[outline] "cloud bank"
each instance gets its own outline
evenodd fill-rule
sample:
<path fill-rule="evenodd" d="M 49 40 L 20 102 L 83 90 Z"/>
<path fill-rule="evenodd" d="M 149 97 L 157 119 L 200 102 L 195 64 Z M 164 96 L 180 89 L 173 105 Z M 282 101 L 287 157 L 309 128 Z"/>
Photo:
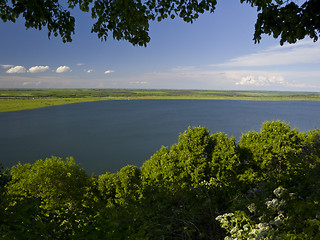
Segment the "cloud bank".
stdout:
<path fill-rule="evenodd" d="M 129 84 L 138 85 L 146 85 L 150 83 L 146 81 L 138 81 L 132 82 L 133 81 L 129 82 Z"/>
<path fill-rule="evenodd" d="M 237 85 L 244 85 L 263 86 L 269 86 L 273 84 L 286 85 L 288 85 L 287 84 L 282 76 L 265 76 L 261 75 L 257 76 L 250 75 L 248 76 L 241 77 L 241 80 L 235 83 Z"/>
<path fill-rule="evenodd" d="M 48 66 L 36 66 L 29 68 L 28 72 L 33 73 L 38 73 L 47 71 L 51 68 Z"/>
<path fill-rule="evenodd" d="M 6 71 L 6 73 L 11 74 L 15 74 L 19 73 L 17 74 L 25 73 L 27 72 L 26 68 L 22 66 L 14 66 L 16 67 L 12 67 Z"/>
<path fill-rule="evenodd" d="M 72 71 L 70 67 L 66 66 L 61 66 L 56 69 L 56 73 L 60 73 L 71 72 Z"/>

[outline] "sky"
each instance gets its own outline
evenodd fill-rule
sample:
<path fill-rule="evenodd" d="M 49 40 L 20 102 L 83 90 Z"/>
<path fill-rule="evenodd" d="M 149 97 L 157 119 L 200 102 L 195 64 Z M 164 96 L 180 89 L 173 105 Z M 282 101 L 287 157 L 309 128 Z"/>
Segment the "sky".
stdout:
<path fill-rule="evenodd" d="M 149 33 L 151 40 L 147 47 L 133 46 L 128 42 L 113 40 L 111 36 L 106 42 L 100 40 L 91 30 L 93 22 L 89 14 L 73 10 L 72 15 L 76 18 L 76 27 L 72 43 L 63 43 L 60 37 L 52 37 L 48 40 L 47 29 L 38 30 L 25 28 L 23 18 L 14 23 L 9 22 L 3 23 L 0 19 L 0 88 L 128 88 L 151 89 L 196 89 L 219 90 L 250 90 L 303 91 L 320 92 L 320 41 L 314 42 L 307 38 L 294 44 L 286 44 L 280 47 L 280 40 L 264 35 L 259 45 L 253 42 L 254 26 L 257 15 L 256 9 L 245 3 L 241 4 L 239 0 L 219 1 L 214 14 L 205 13 L 191 24 L 184 22 L 178 18 L 151 22 Z"/>

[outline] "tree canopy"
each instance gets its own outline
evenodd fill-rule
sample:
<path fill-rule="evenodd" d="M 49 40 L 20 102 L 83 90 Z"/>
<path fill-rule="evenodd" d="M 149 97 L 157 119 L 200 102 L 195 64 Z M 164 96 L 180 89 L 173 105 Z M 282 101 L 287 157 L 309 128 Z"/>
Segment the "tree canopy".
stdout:
<path fill-rule="evenodd" d="M 160 21 L 167 18 L 173 18 L 178 17 L 182 19 L 186 22 L 192 22 L 205 12 L 213 13 L 217 2 L 216 0 L 135 0 L 68 0 L 67 3 L 61 3 L 57 0 L 0 0 L 0 17 L 4 22 L 8 21 L 15 22 L 17 18 L 22 15 L 25 20 L 25 27 L 30 28 L 41 29 L 46 27 L 48 31 L 48 36 L 61 36 L 63 42 L 72 42 L 72 36 L 75 32 L 75 18 L 71 15 L 72 9 L 77 8 L 84 12 L 88 12 L 95 21 L 92 27 L 91 33 L 96 33 L 101 40 L 107 40 L 111 32 L 113 39 L 120 40 L 126 40 L 135 45 L 146 46 L 150 40 L 149 31 L 149 22 L 155 20 Z M 254 42 L 259 43 L 263 34 L 273 35 L 274 39 L 280 37 L 280 44 L 289 43 L 293 43 L 308 36 L 315 41 L 318 40 L 320 28 L 320 4 L 319 0 L 308 0 L 300 4 L 295 1 L 285 0 L 240 0 L 241 3 L 247 3 L 257 9 L 257 21 L 255 25 Z"/>
<path fill-rule="evenodd" d="M 234 139 L 221 132 L 212 134 L 204 127 L 190 128 L 179 136 L 178 142 L 170 147 L 163 147 L 140 167 L 129 165 L 114 173 L 107 172 L 98 176 L 87 176 L 71 157 L 65 160 L 55 157 L 37 161 L 33 164 L 19 164 L 4 172 L 0 168 L 0 239 L 143 239 L 226 239 L 286 239 L 291 240 L 320 239 L 320 129 L 315 129 L 308 132 L 300 132 L 281 121 L 263 123 L 260 132 L 244 133 L 238 143 Z"/>

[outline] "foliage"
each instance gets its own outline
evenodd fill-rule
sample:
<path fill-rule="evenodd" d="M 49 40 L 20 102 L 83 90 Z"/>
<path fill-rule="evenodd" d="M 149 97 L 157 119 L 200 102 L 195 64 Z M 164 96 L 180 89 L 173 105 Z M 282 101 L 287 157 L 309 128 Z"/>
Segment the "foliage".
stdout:
<path fill-rule="evenodd" d="M 163 181 L 165 187 L 172 186 L 173 189 L 176 186 L 188 188 L 199 185 L 199 183 L 203 181 L 207 175 L 208 167 L 208 162 L 211 157 L 211 152 L 213 141 L 208 131 L 204 128 L 197 128 L 191 129 L 180 135 L 178 143 L 172 146 L 170 152 L 169 149 L 164 147 L 147 161 L 142 165 L 142 173 L 145 182 L 149 182 L 149 184 L 157 185 Z"/>
<path fill-rule="evenodd" d="M 86 201 L 86 196 L 90 185 L 90 181 L 84 171 L 76 164 L 72 158 L 68 158 L 65 162 L 61 158 L 53 157 L 45 160 L 36 161 L 33 165 L 29 164 L 20 164 L 13 166 L 10 172 L 12 179 L 6 186 L 6 191 L 4 196 L 7 203 L 5 210 L 6 217 L 4 226 L 6 227 L 4 237 L 6 239 L 19 239 L 23 236 L 30 238 L 36 238 L 41 235 L 53 238 L 62 238 L 75 232 L 80 224 L 88 224 L 88 222 L 84 223 L 90 217 L 84 218 L 88 207 Z"/>
<path fill-rule="evenodd" d="M 1 163 L 0 164 L 0 226 L 3 226 L 4 224 L 4 220 L 6 216 L 3 210 L 4 208 L 7 204 L 4 197 L 5 191 L 6 191 L 5 186 L 10 180 L 10 176 L 9 176 L 7 171 L 4 171 L 3 173 L 3 169 Z M 0 230 L 1 232 L 1 227 Z"/>
<path fill-rule="evenodd" d="M 19 164 L 11 168 L 12 179 L 7 187 L 8 194 L 18 198 L 33 197 L 41 199 L 44 208 L 51 208 L 59 207 L 67 203 L 73 205 L 82 200 L 85 193 L 85 189 L 88 184 L 88 178 L 84 171 L 77 166 L 72 158 L 67 158 L 65 163 L 61 158 L 54 157 L 44 160 L 36 161 L 33 165 L 29 164 Z"/>
<path fill-rule="evenodd" d="M 263 124 L 260 133 L 252 132 L 243 135 L 239 143 L 241 153 L 239 157 L 243 160 L 242 173 L 238 175 L 239 184 L 243 189 L 242 194 L 231 208 L 233 212 L 226 213 L 217 217 L 223 227 L 229 232 L 229 236 L 224 239 L 245 239 L 249 238 L 258 239 L 319 239 L 320 224 L 319 197 L 320 184 L 319 179 L 319 155 L 319 130 L 316 129 L 307 133 L 300 133 L 295 129 L 291 129 L 289 125 L 279 121 L 275 122 L 267 122 Z"/>
<path fill-rule="evenodd" d="M 71 42 L 71 34 L 74 33 L 74 29 L 75 19 L 71 15 L 69 11 L 62 8 L 62 7 L 57 0 L 43 1 L 38 1 L 12 0 L 11 2 L 2 0 L 4 1 L 0 1 L 0 17 L 4 22 L 9 21 L 15 22 L 21 13 L 25 21 L 25 26 L 28 28 L 33 28 L 41 30 L 43 27 L 47 27 L 48 31 L 48 37 L 50 37 L 52 33 L 56 36 L 61 35 L 63 42 Z"/>
<path fill-rule="evenodd" d="M 247 206 L 249 212 L 244 210 L 232 213 L 228 213 L 221 215 L 216 218 L 227 231 L 229 236 L 225 237 L 225 239 L 292 239 L 318 239 L 320 236 L 319 232 L 320 228 L 319 211 L 319 182 L 315 188 L 317 189 L 317 193 L 307 197 L 301 191 L 291 192 L 281 186 L 273 190 L 273 198 L 260 199 L 259 207 L 253 202 Z"/>
<path fill-rule="evenodd" d="M 140 169 L 135 166 L 129 165 L 122 168 L 119 172 L 115 174 L 107 172 L 107 173 L 99 176 L 98 181 L 98 189 L 101 194 L 103 199 L 109 204 L 114 205 L 118 204 L 121 205 L 130 203 L 131 201 L 135 201 L 139 199 L 140 179 Z"/>
<path fill-rule="evenodd" d="M 10 173 L 1 173 L 0 226 L 0 239 L 36 239 L 40 238 L 55 239 L 281 239 L 319 239 L 320 225 L 320 163 L 320 131 L 316 129 L 305 133 L 292 128 L 282 121 L 264 122 L 259 132 L 250 132 L 243 134 L 239 142 L 223 133 L 211 134 L 206 128 L 198 127 L 190 128 L 180 135 L 177 143 L 170 147 L 163 147 L 139 168 L 131 165 L 125 167 L 116 173 L 106 173 L 99 176 L 88 177 L 72 158 L 64 160 L 56 157 L 38 161 L 33 164 L 19 164 L 11 168 Z"/>
<path fill-rule="evenodd" d="M 172 146 L 170 150 L 164 146 L 156 154 L 143 164 L 141 171 L 143 188 L 142 205 L 148 207 L 142 213 L 146 219 L 152 219 L 153 225 L 145 226 L 148 231 L 149 238 L 159 234 L 165 239 L 179 239 L 212 238 L 219 235 L 219 228 L 214 220 L 215 212 L 220 206 L 219 197 L 222 197 L 220 189 L 213 189 L 204 183 L 211 180 L 210 165 L 214 151 L 215 137 L 210 134 L 205 128 L 197 127 L 192 129 L 190 128 L 179 136 L 178 143 Z M 221 151 L 221 155 L 225 155 Z"/>
<path fill-rule="evenodd" d="M 255 42 L 260 42 L 262 33 L 263 34 L 273 35 L 274 39 L 280 37 L 280 43 L 282 46 L 285 42 L 294 43 L 298 40 L 300 40 L 308 36 L 315 41 L 318 40 L 320 28 L 320 5 L 318 0 L 309 0 L 305 1 L 301 4 L 295 1 L 281 0 L 274 1 L 268 0 L 259 1 L 251 0 L 241 0 L 241 2 L 247 2 L 254 6 L 256 6 L 259 12 L 255 26 L 255 31 L 254 38 Z"/>
<path fill-rule="evenodd" d="M 66 4 L 62 4 L 57 0 L 41 1 L 12 0 L 11 2 L 2 0 L 0 3 L 0 17 L 4 22 L 9 21 L 15 22 L 21 14 L 25 20 L 25 26 L 28 28 L 35 28 L 40 30 L 47 26 L 49 38 L 52 35 L 62 37 L 63 42 L 68 42 L 72 41 L 71 36 L 74 32 L 75 28 L 75 19 L 71 14 L 71 10 L 77 7 L 84 12 L 91 12 L 92 19 L 95 19 L 91 32 L 96 33 L 100 39 L 105 40 L 109 37 L 109 32 L 112 32 L 113 38 L 119 40 L 124 39 L 135 45 L 145 46 L 150 40 L 149 33 L 149 21 L 155 20 L 160 21 L 169 17 L 172 19 L 179 17 L 186 22 L 192 22 L 205 12 L 213 13 L 217 2 L 216 0 L 189 1 L 181 0 L 168 0 L 158 1 L 154 0 L 138 1 L 122 0 L 124 1 L 98 0 L 68 0 Z M 255 42 L 260 42 L 262 34 L 272 34 L 276 38 L 281 36 L 280 41 L 281 45 L 285 42 L 293 43 L 307 36 L 311 37 L 315 41 L 318 39 L 320 26 L 319 15 L 319 2 L 316 0 L 308 0 L 300 5 L 294 1 L 280 0 L 275 1 L 267 0 L 260 1 L 250 0 L 240 0 L 241 3 L 248 3 L 257 8 L 258 14 L 255 30 L 254 37 Z"/>
<path fill-rule="evenodd" d="M 260 133 L 254 132 L 250 132 L 242 136 L 239 145 L 242 155 L 241 157 L 245 163 L 247 173 L 243 176 L 247 178 L 246 181 L 264 181 L 268 179 L 275 181 L 281 182 L 283 178 L 289 178 L 304 165 L 300 159 L 300 155 L 302 154 L 305 135 L 299 134 L 297 130 L 292 130 L 289 125 L 279 121 L 275 122 L 266 122 L 262 127 Z"/>

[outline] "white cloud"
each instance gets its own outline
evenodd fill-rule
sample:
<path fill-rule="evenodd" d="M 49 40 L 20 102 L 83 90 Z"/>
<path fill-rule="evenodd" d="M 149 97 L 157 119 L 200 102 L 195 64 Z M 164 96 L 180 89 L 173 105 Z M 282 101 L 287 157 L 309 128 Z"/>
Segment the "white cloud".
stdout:
<path fill-rule="evenodd" d="M 263 86 L 269 86 L 275 84 L 284 85 L 284 86 L 289 84 L 285 82 L 283 77 L 281 76 L 266 76 L 258 75 L 260 76 L 247 75 L 249 76 L 244 76 L 240 78 L 242 79 L 234 84 L 239 85 L 244 85 Z"/>
<path fill-rule="evenodd" d="M 71 67 L 65 66 L 61 66 L 57 68 L 56 71 L 58 73 L 62 73 L 69 72 L 73 71 L 69 68 Z"/>
<path fill-rule="evenodd" d="M 5 88 L 33 87 L 46 88 L 67 88 L 71 87 L 76 88 L 124 88 L 133 87 L 142 88 L 191 89 L 241 90 L 271 90 L 294 91 L 305 91 L 320 92 L 320 70 L 289 71 L 231 70 L 213 70 L 194 68 L 194 70 L 177 72 L 170 69 L 157 72 L 151 72 L 136 74 L 132 74 L 128 76 L 120 76 L 113 78 L 93 78 L 84 73 L 80 76 L 57 75 L 49 76 L 45 76 L 37 74 L 20 74 L 22 75 L 12 74 L 0 75 L 0 87 Z"/>
<path fill-rule="evenodd" d="M 95 71 L 92 69 L 88 69 L 90 70 L 84 70 L 88 73 L 91 73 Z"/>
<path fill-rule="evenodd" d="M 25 67 L 23 66 L 14 66 L 16 67 L 12 67 L 5 72 L 9 74 L 20 73 L 26 73 L 27 71 Z"/>
<path fill-rule="evenodd" d="M 3 69 L 7 69 L 13 67 L 15 65 L 0 65 Z"/>
<path fill-rule="evenodd" d="M 233 85 L 235 88 L 255 90 L 275 90 L 298 91 L 320 91 L 320 85 L 319 81 L 320 77 L 320 71 L 264 71 L 240 70 L 236 71 L 230 70 L 225 70 L 223 79 L 229 79 L 226 81 L 233 81 Z"/>
<path fill-rule="evenodd" d="M 43 82 L 39 81 L 36 81 L 38 82 L 24 82 L 23 81 L 22 86 L 38 86 Z"/>
<path fill-rule="evenodd" d="M 107 70 L 103 73 L 105 74 L 109 74 L 115 72 L 112 70 Z"/>
<path fill-rule="evenodd" d="M 77 66 L 84 66 L 86 64 L 82 63 L 78 63 Z"/>
<path fill-rule="evenodd" d="M 237 57 L 231 59 L 225 63 L 215 64 L 212 66 L 219 67 L 241 67 L 276 66 L 283 65 L 304 64 L 320 62 L 320 44 L 305 40 L 298 44 L 296 44 L 272 47 L 260 52 Z"/>
<path fill-rule="evenodd" d="M 29 68 L 28 72 L 33 73 L 38 73 L 47 71 L 51 68 L 48 66 L 36 66 Z"/>
<path fill-rule="evenodd" d="M 137 81 L 133 82 L 129 82 L 129 84 L 131 84 L 144 85 L 149 84 L 149 82 L 145 81 Z"/>

